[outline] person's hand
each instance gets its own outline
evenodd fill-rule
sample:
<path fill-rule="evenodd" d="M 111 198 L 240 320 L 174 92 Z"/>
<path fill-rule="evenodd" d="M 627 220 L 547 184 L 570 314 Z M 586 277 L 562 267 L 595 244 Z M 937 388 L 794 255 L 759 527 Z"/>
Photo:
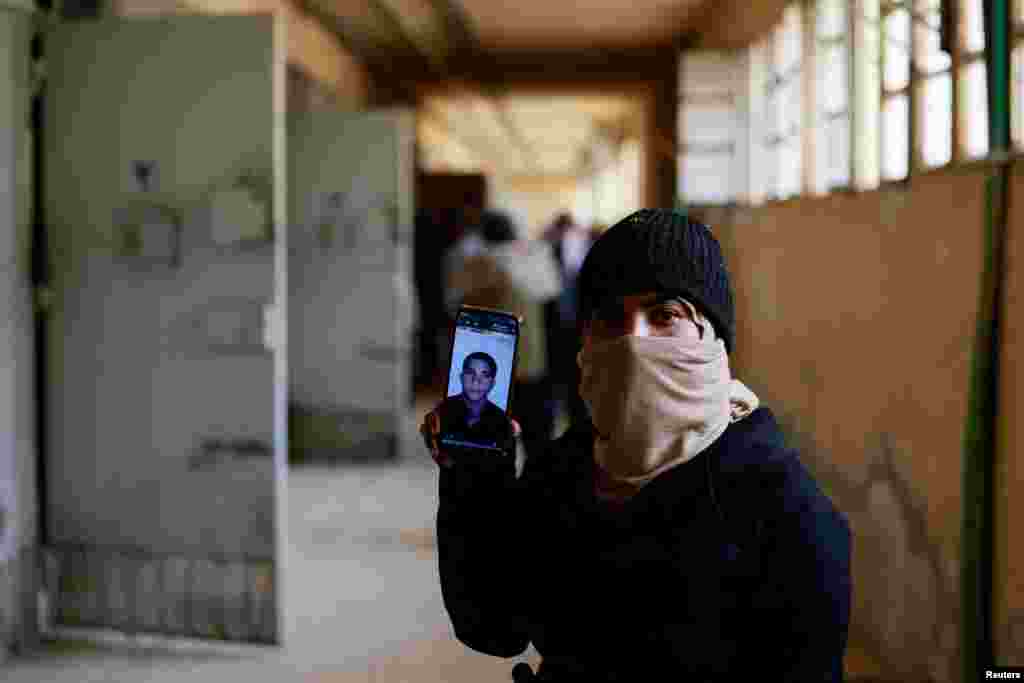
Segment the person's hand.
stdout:
<path fill-rule="evenodd" d="M 439 438 L 441 421 L 440 416 L 442 404 L 439 403 L 435 408 L 426 414 L 420 427 L 420 432 L 425 444 L 433 459 L 439 466 L 446 468 L 454 465 L 454 460 L 450 455 L 443 452 L 440 447 Z M 513 438 L 518 440 L 522 431 L 520 425 L 516 420 L 509 418 Z"/>

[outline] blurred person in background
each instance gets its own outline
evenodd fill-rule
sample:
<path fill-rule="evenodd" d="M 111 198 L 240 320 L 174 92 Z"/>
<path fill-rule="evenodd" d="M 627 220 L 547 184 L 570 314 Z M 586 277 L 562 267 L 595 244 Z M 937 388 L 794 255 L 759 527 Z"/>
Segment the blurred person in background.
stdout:
<path fill-rule="evenodd" d="M 414 279 L 419 305 L 416 364 L 414 371 L 416 387 L 430 387 L 437 379 L 441 354 L 437 330 L 446 330 L 447 319 L 444 301 L 443 260 L 445 251 L 449 245 L 440 210 L 421 209 L 416 212 L 414 235 Z"/>
<path fill-rule="evenodd" d="M 552 436 L 556 408 L 548 376 L 548 358 L 544 325 L 544 304 L 560 294 L 560 284 L 557 266 L 549 245 L 541 241 L 525 239 L 520 228 L 516 226 L 508 215 L 497 211 L 486 211 L 481 216 L 480 233 L 485 249 L 461 261 L 461 268 L 450 273 L 449 284 L 451 291 L 463 292 L 462 303 L 511 312 L 521 317 L 525 324 L 521 327 L 512 398 L 512 414 L 523 423 L 523 445 L 528 456 L 537 453 Z"/>
<path fill-rule="evenodd" d="M 459 299 L 460 294 L 448 291 L 446 284 L 447 270 L 460 267 L 467 255 L 481 252 L 483 243 L 475 213 L 470 212 L 468 223 L 463 209 L 456 207 L 434 208 L 417 210 L 415 220 L 414 243 L 414 278 L 419 306 L 419 350 L 415 375 L 417 386 L 424 388 L 434 387 L 441 376 L 448 358 L 447 342 L 450 324 L 450 301 Z"/>
<path fill-rule="evenodd" d="M 606 232 L 609 226 L 603 223 L 593 223 L 590 228 L 590 241 L 592 245 L 605 232 Z"/>
<path fill-rule="evenodd" d="M 566 413 L 569 423 L 577 422 L 585 417 L 585 408 L 579 399 L 576 390 L 579 380 L 579 372 L 574 359 L 580 340 L 579 322 L 577 318 L 577 278 L 584 259 L 593 242 L 589 231 L 575 222 L 569 212 L 563 212 L 558 215 L 544 233 L 544 239 L 551 245 L 558 265 L 562 286 L 561 294 L 545 307 L 545 326 L 547 331 L 549 364 L 553 369 L 552 380 L 561 411 Z"/>
<path fill-rule="evenodd" d="M 473 205 L 468 205 L 459 209 L 455 215 L 457 237 L 444 254 L 445 302 L 449 316 L 453 316 L 455 311 L 463 300 L 467 290 L 461 289 L 457 285 L 467 285 L 465 278 L 460 278 L 457 274 L 466 270 L 466 262 L 486 251 L 486 245 L 482 232 L 483 210 Z"/>
<path fill-rule="evenodd" d="M 734 350 L 735 316 L 732 286 L 718 242 L 707 227 L 671 210 L 642 210 L 613 226 L 593 245 L 580 274 L 580 313 L 583 319 L 580 391 L 590 414 L 516 472 L 511 457 L 454 460 L 438 447 L 438 409 L 426 415 L 420 431 L 440 468 L 437 537 L 442 596 L 457 638 L 472 649 L 499 657 L 518 657 L 531 642 L 542 658 L 538 680 L 559 683 L 772 681 L 789 683 L 842 682 L 851 600 L 851 537 L 849 524 L 786 442 L 774 415 L 731 373 L 729 355 Z"/>

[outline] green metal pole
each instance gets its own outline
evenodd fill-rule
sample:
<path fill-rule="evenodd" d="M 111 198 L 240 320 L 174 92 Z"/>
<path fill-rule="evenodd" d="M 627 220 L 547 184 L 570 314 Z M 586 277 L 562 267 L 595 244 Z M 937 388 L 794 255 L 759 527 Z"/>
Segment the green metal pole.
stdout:
<path fill-rule="evenodd" d="M 978 316 L 972 358 L 969 400 L 963 447 L 961 558 L 961 676 L 965 683 L 976 680 L 981 669 L 994 664 L 992 628 L 993 538 L 993 487 L 999 388 L 999 353 L 1004 271 L 1005 238 L 1008 216 L 1009 172 L 1006 156 L 1010 149 L 1009 64 L 1009 9 L 1007 0 L 985 0 L 985 37 L 989 114 L 989 136 L 992 153 L 998 160 L 986 183 L 982 270 Z"/>
<path fill-rule="evenodd" d="M 1010 67 L 1011 49 L 1010 42 L 1011 26 L 1009 0 L 985 0 L 985 33 L 986 63 L 988 78 L 990 145 L 993 151 L 1009 152 L 1011 145 L 1010 110 Z"/>

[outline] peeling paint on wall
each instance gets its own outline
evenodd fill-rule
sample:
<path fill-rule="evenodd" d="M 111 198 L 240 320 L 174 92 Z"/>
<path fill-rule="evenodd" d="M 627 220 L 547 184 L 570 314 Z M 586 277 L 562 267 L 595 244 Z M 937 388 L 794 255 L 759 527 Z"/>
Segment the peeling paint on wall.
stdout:
<path fill-rule="evenodd" d="M 150 632 L 233 641 L 270 643 L 275 641 L 276 620 L 274 609 L 276 578 L 272 563 L 258 558 L 218 557 L 156 556 L 141 549 L 127 549 L 67 546 L 51 550 L 51 557 L 59 568 L 50 573 L 49 586 L 55 597 L 56 623 L 63 626 L 117 628 L 127 632 Z"/>
<path fill-rule="evenodd" d="M 1024 666 L 1024 610 L 1018 610 L 1009 611 L 1009 618 L 994 629 L 995 641 L 995 653 L 996 661 L 1002 666 Z"/>
<path fill-rule="evenodd" d="M 853 607 L 847 664 L 849 676 L 868 676 L 881 681 L 954 681 L 959 679 L 960 599 L 961 452 L 970 364 L 970 331 L 976 319 L 986 172 L 960 169 L 923 175 L 895 202 L 882 192 L 842 193 L 720 213 L 715 227 L 734 278 L 737 323 L 736 352 L 730 358 L 734 370 L 778 417 L 806 463 L 849 520 L 853 531 Z M 996 583 L 1015 580 L 1005 568 Z M 996 631 L 1013 641 L 1012 626 Z"/>
<path fill-rule="evenodd" d="M 804 462 L 850 522 L 854 533 L 853 566 L 854 582 L 851 639 L 884 666 L 886 680 L 954 681 L 958 670 L 959 624 L 958 567 L 946 561 L 940 540 L 935 538 L 929 527 L 924 505 L 896 464 L 910 454 L 897 452 L 888 433 L 873 435 L 867 481 L 853 481 L 820 450 L 815 448 L 808 434 L 814 432 L 810 425 L 796 431 L 793 416 L 780 411 L 779 419 L 790 443 L 797 447 Z"/>

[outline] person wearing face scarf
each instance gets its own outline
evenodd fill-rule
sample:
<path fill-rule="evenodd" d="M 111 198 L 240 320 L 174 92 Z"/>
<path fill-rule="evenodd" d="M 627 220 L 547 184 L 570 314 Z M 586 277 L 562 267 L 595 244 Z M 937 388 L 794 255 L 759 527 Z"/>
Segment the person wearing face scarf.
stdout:
<path fill-rule="evenodd" d="M 583 321 L 579 392 L 589 413 L 516 473 L 514 458 L 453 458 L 437 448 L 438 408 L 423 419 L 422 434 L 440 468 L 437 537 L 442 596 L 457 638 L 472 649 L 500 657 L 520 656 L 531 642 L 543 659 L 536 679 L 558 683 L 630 681 L 842 681 L 851 595 L 849 525 L 784 440 L 772 412 L 730 372 L 729 357 L 735 336 L 732 288 L 718 242 L 708 228 L 670 210 L 641 210 L 607 230 L 589 251 L 579 276 L 579 308 Z M 508 434 L 520 429 L 510 420 Z"/>

